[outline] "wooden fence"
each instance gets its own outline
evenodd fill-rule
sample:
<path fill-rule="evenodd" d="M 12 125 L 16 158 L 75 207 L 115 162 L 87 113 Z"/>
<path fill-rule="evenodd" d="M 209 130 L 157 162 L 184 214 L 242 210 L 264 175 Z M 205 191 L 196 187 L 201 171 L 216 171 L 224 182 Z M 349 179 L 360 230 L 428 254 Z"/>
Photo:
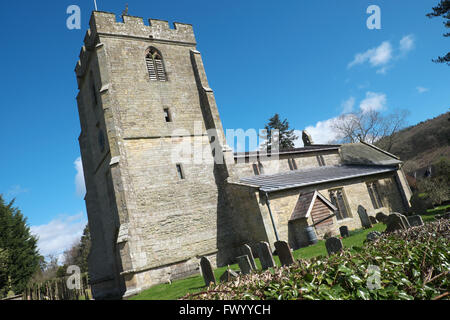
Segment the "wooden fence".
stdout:
<path fill-rule="evenodd" d="M 67 286 L 67 278 L 61 278 L 50 280 L 40 283 L 34 283 L 27 287 L 22 296 L 22 300 L 93 300 L 92 295 L 87 274 L 82 274 L 80 281 L 80 289 L 69 289 Z"/>

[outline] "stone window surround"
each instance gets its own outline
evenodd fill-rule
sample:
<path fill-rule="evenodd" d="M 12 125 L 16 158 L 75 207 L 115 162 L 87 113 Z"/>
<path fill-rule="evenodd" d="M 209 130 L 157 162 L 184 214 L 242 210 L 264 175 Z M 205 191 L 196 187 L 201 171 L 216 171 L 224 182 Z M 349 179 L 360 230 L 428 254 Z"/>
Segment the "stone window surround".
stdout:
<path fill-rule="evenodd" d="M 379 180 L 370 180 L 366 182 L 367 190 L 373 206 L 374 210 L 379 210 L 383 208 L 385 208 L 382 197 L 379 190 L 380 190 L 379 185 Z M 375 185 L 375 188 L 372 187 Z M 373 192 L 373 194 L 370 193 Z"/>
<path fill-rule="evenodd" d="M 150 45 L 145 52 L 145 59 L 150 81 L 168 82 L 168 78 L 166 69 L 163 57 L 159 49 L 158 49 Z M 151 59 L 151 65 L 149 64 Z M 150 72 L 153 71 L 153 74 Z"/>
<path fill-rule="evenodd" d="M 298 170 L 297 164 L 295 158 L 289 158 L 288 161 L 289 167 L 291 171 Z"/>
<path fill-rule="evenodd" d="M 345 206 L 347 211 L 348 217 L 346 217 L 342 219 L 338 219 L 338 217 L 336 214 L 336 220 L 339 222 L 346 221 L 344 220 L 349 220 L 353 219 L 353 214 L 348 203 L 347 197 L 345 192 L 345 188 L 343 187 L 337 187 L 329 189 L 328 190 L 328 194 L 335 191 L 341 191 L 344 203 Z M 332 202 L 331 199 L 331 195 L 330 198 L 330 202 Z"/>
<path fill-rule="evenodd" d="M 258 159 L 258 161 L 252 164 L 252 168 L 254 172 L 255 176 L 264 175 L 264 167 L 260 161 Z"/>

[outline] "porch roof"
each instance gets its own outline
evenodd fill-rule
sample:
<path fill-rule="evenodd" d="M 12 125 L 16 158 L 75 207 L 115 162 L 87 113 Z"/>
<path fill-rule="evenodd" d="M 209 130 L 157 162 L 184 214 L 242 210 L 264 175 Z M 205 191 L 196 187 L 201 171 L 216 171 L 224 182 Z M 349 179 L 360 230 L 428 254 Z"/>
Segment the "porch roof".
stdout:
<path fill-rule="evenodd" d="M 289 221 L 293 221 L 304 218 L 308 218 L 310 215 L 317 198 L 321 199 L 325 205 L 329 207 L 331 211 L 335 211 L 338 209 L 334 205 L 323 196 L 320 192 L 316 191 L 312 191 L 304 194 L 300 194 L 295 208 Z"/>

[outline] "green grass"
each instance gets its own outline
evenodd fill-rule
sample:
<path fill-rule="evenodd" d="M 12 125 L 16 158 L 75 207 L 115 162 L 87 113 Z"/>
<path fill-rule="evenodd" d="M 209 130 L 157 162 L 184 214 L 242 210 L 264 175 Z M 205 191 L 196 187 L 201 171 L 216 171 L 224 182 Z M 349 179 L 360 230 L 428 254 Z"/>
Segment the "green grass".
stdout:
<path fill-rule="evenodd" d="M 205 288 L 205 284 L 202 275 L 198 275 L 181 280 L 174 281 L 172 284 L 163 284 L 157 285 L 135 296 L 129 298 L 129 300 L 175 300 L 184 296 L 188 293 L 194 293 L 203 291 Z M 367 234 L 372 231 L 384 231 L 386 225 L 378 224 L 371 229 L 352 231 L 349 238 L 343 239 L 344 247 L 361 246 L 366 238 Z M 293 254 L 295 259 L 308 259 L 322 255 L 327 255 L 325 244 L 325 241 L 319 241 L 316 245 L 296 250 Z M 215 270 L 213 270 L 217 280 L 227 269 L 227 267 L 222 267 Z M 258 269 L 261 269 L 261 265 L 259 259 L 255 259 L 256 264 Z M 239 270 L 239 266 L 236 264 L 229 267 L 234 270 Z M 277 265 L 281 265 L 278 257 L 274 256 L 274 259 Z"/>
<path fill-rule="evenodd" d="M 157 285 L 135 296 L 129 298 L 129 300 L 175 300 L 184 296 L 189 293 L 197 293 L 205 290 L 205 284 L 202 275 L 197 275 L 184 279 L 175 281 L 171 284 L 163 284 Z M 375 224 L 372 229 L 350 231 L 350 237 L 343 239 L 344 246 L 348 248 L 355 246 L 361 246 L 366 238 L 367 234 L 372 231 L 383 232 L 387 227 L 383 224 Z M 295 259 L 310 259 L 314 257 L 327 255 L 325 241 L 321 240 L 315 245 L 297 250 L 293 254 Z M 425 223 L 434 220 L 435 215 L 444 212 L 450 208 L 450 204 L 430 210 L 426 214 L 421 215 Z M 213 270 L 217 280 L 227 270 L 227 266 Z M 229 266 L 234 270 L 239 270 L 238 264 Z M 257 268 L 261 269 L 260 259 L 256 259 Z M 280 266 L 280 262 L 277 256 L 273 256 L 275 261 Z"/>
<path fill-rule="evenodd" d="M 422 219 L 423 219 L 424 223 L 429 222 L 434 220 L 435 215 L 444 213 L 450 210 L 450 205 L 442 205 L 444 206 L 439 206 L 432 209 L 427 210 L 427 213 L 421 215 Z"/>
<path fill-rule="evenodd" d="M 427 213 L 430 214 L 439 214 L 444 213 L 450 210 L 450 203 L 449 205 L 445 205 L 436 207 L 433 209 L 427 210 Z"/>

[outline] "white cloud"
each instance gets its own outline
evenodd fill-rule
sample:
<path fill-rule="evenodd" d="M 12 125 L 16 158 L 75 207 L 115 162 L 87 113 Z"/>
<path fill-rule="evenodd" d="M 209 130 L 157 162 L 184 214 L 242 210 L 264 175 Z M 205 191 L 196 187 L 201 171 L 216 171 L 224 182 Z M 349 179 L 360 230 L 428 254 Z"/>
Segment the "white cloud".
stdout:
<path fill-rule="evenodd" d="M 338 139 L 338 134 L 333 127 L 333 123 L 338 119 L 336 118 L 317 122 L 315 126 L 310 126 L 305 129 L 311 136 L 314 144 L 326 144 L 331 143 L 337 139 Z"/>
<path fill-rule="evenodd" d="M 61 256 L 63 252 L 71 247 L 74 243 L 80 239 L 87 222 L 83 213 L 81 213 L 72 216 L 62 215 L 55 219 L 44 225 L 30 227 L 31 233 L 35 235 L 39 238 L 38 243 L 38 247 L 41 255 L 46 256 L 51 254 L 54 255 Z"/>
<path fill-rule="evenodd" d="M 429 89 L 424 87 L 419 86 L 417 88 L 416 86 L 416 90 L 419 91 L 417 92 L 421 94 L 429 91 Z"/>
<path fill-rule="evenodd" d="M 339 133 L 333 128 L 337 121 L 341 121 L 351 115 L 344 115 L 348 112 L 343 112 L 342 117 L 337 117 L 322 121 L 317 122 L 314 126 L 309 126 L 305 129 L 311 136 L 315 144 L 326 144 L 333 143 L 341 138 Z M 386 108 L 387 98 L 384 93 L 377 93 L 368 91 L 365 98 L 360 103 L 359 107 L 362 112 L 367 112 L 372 110 L 377 111 L 381 111 Z M 343 102 L 341 106 L 345 109 L 352 111 L 356 101 L 354 97 L 350 97 L 349 99 Z M 296 146 L 299 147 L 304 145 L 297 140 Z M 299 137 L 301 137 L 300 133 Z"/>
<path fill-rule="evenodd" d="M 294 134 L 298 137 L 295 141 L 295 146 L 293 147 L 297 148 L 301 148 L 305 146 L 304 145 L 303 141 L 302 136 L 303 131 L 301 130 L 294 130 Z"/>
<path fill-rule="evenodd" d="M 387 99 L 385 94 L 381 93 L 367 92 L 366 94 L 366 98 L 360 102 L 360 108 L 363 112 L 367 112 L 372 110 L 375 111 L 380 111 L 385 109 L 386 107 Z"/>
<path fill-rule="evenodd" d="M 355 57 L 353 61 L 349 63 L 348 68 L 350 68 L 356 65 L 362 64 L 368 62 L 374 67 L 382 66 L 387 64 L 392 58 L 392 47 L 389 41 L 385 41 L 379 46 L 375 48 L 370 49 L 363 53 L 359 53 L 355 55 Z"/>
<path fill-rule="evenodd" d="M 410 35 L 404 36 L 400 41 L 400 50 L 402 53 L 406 53 L 410 51 L 414 48 L 415 40 L 414 36 L 411 33 Z"/>
<path fill-rule="evenodd" d="M 355 98 L 353 96 L 346 100 L 347 101 L 342 102 L 341 106 L 343 111 L 341 112 L 345 113 L 347 113 L 352 112 L 355 104 Z"/>
<path fill-rule="evenodd" d="M 404 56 L 409 52 L 414 49 L 415 45 L 415 38 L 413 34 L 411 34 L 403 37 L 399 42 L 399 47 L 395 49 L 398 54 L 394 54 L 394 50 L 394 49 L 389 41 L 385 41 L 381 43 L 378 47 L 372 48 L 364 52 L 356 54 L 354 60 L 348 64 L 348 68 L 365 63 L 369 63 L 373 67 L 377 67 L 377 74 L 386 74 L 387 70 L 393 66 L 389 64 L 392 60 L 396 60 Z"/>
<path fill-rule="evenodd" d="M 83 167 L 81 157 L 79 157 L 74 161 L 75 168 L 77 172 L 75 179 L 76 193 L 78 197 L 84 198 L 84 197 L 86 193 L 86 189 L 84 177 Z"/>

